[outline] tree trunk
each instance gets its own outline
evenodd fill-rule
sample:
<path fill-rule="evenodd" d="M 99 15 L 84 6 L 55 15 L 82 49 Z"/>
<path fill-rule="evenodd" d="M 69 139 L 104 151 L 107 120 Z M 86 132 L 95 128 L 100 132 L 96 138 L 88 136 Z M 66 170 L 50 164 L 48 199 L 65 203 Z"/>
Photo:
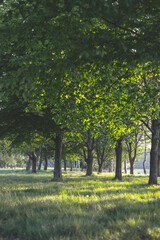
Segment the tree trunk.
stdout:
<path fill-rule="evenodd" d="M 32 173 L 36 173 L 36 166 L 37 160 L 37 156 L 35 152 L 35 150 L 34 148 L 32 152 L 29 152 L 27 153 L 32 162 Z"/>
<path fill-rule="evenodd" d="M 127 161 L 125 159 L 124 164 L 124 173 L 127 174 Z"/>
<path fill-rule="evenodd" d="M 147 154 L 146 149 L 146 139 L 145 142 L 145 148 L 144 155 L 143 166 L 144 174 L 146 174 L 146 167 L 145 166 Z"/>
<path fill-rule="evenodd" d="M 71 163 L 70 167 L 70 171 L 74 170 L 73 169 L 73 162 L 71 160 L 70 164 Z"/>
<path fill-rule="evenodd" d="M 120 139 L 118 140 L 117 141 L 115 150 L 116 152 L 116 168 L 115 179 L 122 180 L 122 140 Z"/>
<path fill-rule="evenodd" d="M 151 144 L 150 161 L 150 169 L 149 184 L 157 184 L 157 173 L 158 157 L 159 140 L 159 117 L 158 119 L 152 120 L 152 139 Z"/>
<path fill-rule="evenodd" d="M 130 163 L 130 174 L 134 174 L 134 161 L 131 160 Z"/>
<path fill-rule="evenodd" d="M 44 162 L 45 160 L 44 165 L 44 170 L 47 170 L 48 166 L 47 152 L 47 149 L 45 147 L 44 152 Z"/>
<path fill-rule="evenodd" d="M 92 149 L 86 149 L 88 150 L 87 165 L 86 172 L 86 176 L 88 176 L 92 175 L 92 170 L 93 172 L 92 168 L 93 162 L 93 156 Z"/>
<path fill-rule="evenodd" d="M 55 160 L 54 175 L 54 180 L 57 180 L 62 179 L 61 161 L 62 153 L 62 138 L 61 136 L 57 134 L 55 140 Z"/>
<path fill-rule="evenodd" d="M 96 150 L 97 154 L 98 164 L 98 173 L 101 173 L 102 171 L 104 162 L 106 158 L 105 149 L 104 145 L 101 150 L 97 148 L 100 146 L 97 146 Z"/>
<path fill-rule="evenodd" d="M 26 165 L 26 171 L 29 171 L 32 165 L 32 161 L 30 157 L 30 155 Z"/>
<path fill-rule="evenodd" d="M 98 173 L 102 173 L 103 163 L 101 164 L 100 162 L 98 168 Z"/>
<path fill-rule="evenodd" d="M 109 172 L 113 172 L 113 159 L 111 158 L 108 163 L 108 170 Z"/>
<path fill-rule="evenodd" d="M 64 171 L 66 171 L 67 166 L 67 162 L 65 158 L 64 159 Z"/>
<path fill-rule="evenodd" d="M 41 170 L 42 158 L 42 146 L 40 144 L 39 149 L 39 161 L 38 170 Z"/>
<path fill-rule="evenodd" d="M 37 158 L 35 157 L 33 157 L 32 160 L 32 173 L 36 173 L 36 162 Z"/>
<path fill-rule="evenodd" d="M 87 163 L 86 174 L 86 176 L 91 176 L 92 174 L 93 168 L 92 170 L 92 166 L 93 162 L 90 158 Z"/>
<path fill-rule="evenodd" d="M 160 139 L 159 141 L 158 154 L 158 174 L 157 172 L 159 178 L 160 176 Z M 160 133 L 159 132 L 159 134 L 160 134 Z"/>

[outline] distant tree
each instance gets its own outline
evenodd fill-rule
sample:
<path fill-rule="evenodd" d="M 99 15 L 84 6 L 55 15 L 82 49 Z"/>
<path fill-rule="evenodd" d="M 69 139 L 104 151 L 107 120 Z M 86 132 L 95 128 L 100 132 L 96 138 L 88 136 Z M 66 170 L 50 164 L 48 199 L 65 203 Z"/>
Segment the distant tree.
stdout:
<path fill-rule="evenodd" d="M 130 165 L 130 174 L 134 174 L 134 165 L 137 155 L 138 148 L 141 143 L 142 138 L 143 134 L 142 132 L 138 132 L 137 130 L 133 130 L 135 131 L 127 137 L 129 137 L 127 141 L 126 142 L 126 143 L 128 154 Z"/>
<path fill-rule="evenodd" d="M 109 138 L 109 135 L 108 138 L 104 135 L 99 136 L 101 137 L 96 138 L 95 143 L 95 151 L 97 156 L 98 164 L 98 172 L 101 173 L 102 171 L 103 166 L 105 161 L 110 159 L 113 153 L 113 144 Z"/>

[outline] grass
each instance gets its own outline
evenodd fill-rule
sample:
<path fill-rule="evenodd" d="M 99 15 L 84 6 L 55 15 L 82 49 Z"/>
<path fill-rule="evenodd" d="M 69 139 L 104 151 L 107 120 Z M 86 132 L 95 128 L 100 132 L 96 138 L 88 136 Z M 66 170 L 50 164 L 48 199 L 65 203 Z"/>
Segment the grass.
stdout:
<path fill-rule="evenodd" d="M 160 240 L 160 185 L 154 186 L 147 185 L 148 180 L 148 176 L 138 175 L 133 176 L 125 175 L 122 182 L 113 180 L 113 175 L 109 174 L 95 174 L 91 177 L 84 177 L 82 173 L 68 173 L 63 175 L 63 181 L 55 182 L 51 181 L 53 174 L 50 170 L 46 172 L 41 171 L 36 174 L 28 173 L 22 170 L 6 171 L 0 170 L 0 240 L 71 240 L 69 239 L 78 240 L 82 239 L 85 240 L 147 240 Z"/>

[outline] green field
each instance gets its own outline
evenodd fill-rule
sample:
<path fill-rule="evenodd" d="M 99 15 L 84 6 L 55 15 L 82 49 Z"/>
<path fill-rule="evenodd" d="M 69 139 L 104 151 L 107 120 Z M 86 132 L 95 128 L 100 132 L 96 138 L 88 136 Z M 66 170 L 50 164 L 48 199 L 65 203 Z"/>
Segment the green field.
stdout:
<path fill-rule="evenodd" d="M 123 176 L 123 182 L 113 180 L 113 175 L 107 174 L 95 174 L 91 177 L 86 177 L 81 173 L 63 173 L 63 181 L 59 182 L 51 182 L 53 174 L 50 170 L 46 172 L 41 171 L 36 174 L 28 173 L 21 170 L 0 170 L 0 239 L 11 240 L 35 240 L 70 239 L 77 240 L 81 239 L 86 240 L 98 240 L 102 239 L 109 240 L 119 240 L 123 239 L 130 240 L 142 240 L 160 239 L 160 185 L 154 186 L 147 185 L 148 180 L 148 176 L 138 175 L 131 177 L 129 175 Z"/>

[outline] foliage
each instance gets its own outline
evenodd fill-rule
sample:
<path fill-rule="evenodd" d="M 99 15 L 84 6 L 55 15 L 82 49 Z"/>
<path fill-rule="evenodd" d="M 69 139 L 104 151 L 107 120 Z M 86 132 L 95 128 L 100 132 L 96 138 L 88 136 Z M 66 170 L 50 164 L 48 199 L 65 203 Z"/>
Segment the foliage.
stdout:
<path fill-rule="evenodd" d="M 0 141 L 0 167 L 2 168 L 9 167 L 13 167 L 15 168 L 17 166 L 22 167 L 26 163 L 26 159 L 24 151 L 20 150 L 21 149 L 13 148 L 12 146 L 12 142 L 8 141 L 6 139 L 2 141 Z"/>

